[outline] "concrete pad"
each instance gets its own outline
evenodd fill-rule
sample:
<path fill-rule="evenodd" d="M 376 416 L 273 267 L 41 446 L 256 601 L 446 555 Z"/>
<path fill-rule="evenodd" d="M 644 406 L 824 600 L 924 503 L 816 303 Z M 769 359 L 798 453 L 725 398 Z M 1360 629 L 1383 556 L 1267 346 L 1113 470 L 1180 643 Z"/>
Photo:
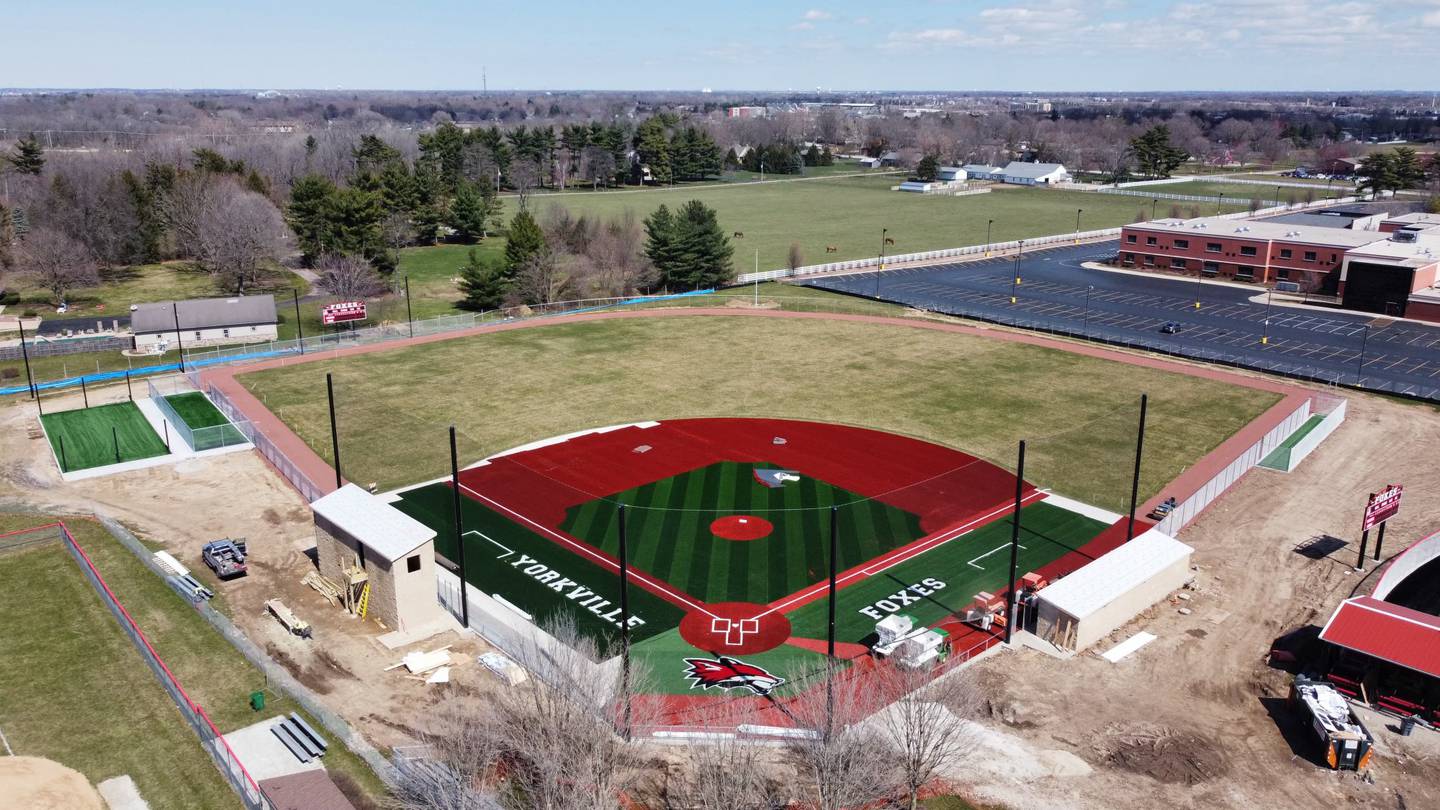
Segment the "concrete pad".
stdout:
<path fill-rule="evenodd" d="M 270 730 L 285 720 L 285 716 L 277 716 L 227 734 L 223 738 L 253 779 L 257 782 L 276 777 L 309 771 L 323 769 L 321 758 L 316 758 L 307 763 L 302 763 Z"/>
<path fill-rule="evenodd" d="M 396 630 L 377 637 L 378 642 L 387 649 L 392 650 L 428 639 L 449 632 L 463 633 L 464 629 L 460 622 L 447 612 L 441 610 L 436 619 L 409 630 L 403 631 Z"/>
<path fill-rule="evenodd" d="M 127 774 L 100 782 L 97 786 L 99 792 L 111 810 L 149 810 L 149 805 L 141 796 L 132 778 Z"/>
<path fill-rule="evenodd" d="M 1105 660 L 1116 663 L 1156 639 L 1154 635 L 1143 631 L 1135 634 L 1101 655 Z"/>

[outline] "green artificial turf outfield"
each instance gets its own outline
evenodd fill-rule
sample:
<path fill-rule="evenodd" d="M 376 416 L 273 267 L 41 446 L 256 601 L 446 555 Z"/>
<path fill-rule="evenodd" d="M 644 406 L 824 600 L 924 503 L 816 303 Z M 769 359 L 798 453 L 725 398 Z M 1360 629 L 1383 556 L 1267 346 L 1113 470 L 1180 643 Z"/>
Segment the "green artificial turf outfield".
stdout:
<path fill-rule="evenodd" d="M 194 450 L 198 451 L 233 445 L 245 442 L 245 437 L 201 392 L 190 392 L 164 397 L 166 401 L 185 424 L 192 431 Z"/>
<path fill-rule="evenodd" d="M 618 620 L 601 618 L 619 609 L 619 585 L 617 572 L 526 528 L 497 513 L 473 499 L 462 497 L 462 520 L 466 533 L 466 579 L 486 594 L 498 594 L 542 624 L 565 604 L 585 606 L 572 611 L 579 630 L 601 642 L 602 651 L 618 636 Z M 448 560 L 459 564 L 454 535 L 452 491 L 447 483 L 434 483 L 404 492 L 394 506 L 437 532 L 436 551 Z M 630 610 L 645 623 L 631 630 L 634 642 L 677 627 L 685 611 L 631 582 Z M 540 564 L 573 582 L 558 591 L 524 570 Z"/>
<path fill-rule="evenodd" d="M 800 480 L 774 489 L 763 485 L 753 476 L 756 469 L 781 468 L 776 464 L 721 462 L 570 508 L 561 530 L 613 555 L 618 554 L 617 503 L 627 504 L 627 538 L 632 564 L 704 602 L 745 601 L 766 604 L 820 580 L 828 571 L 829 506 L 840 503 L 839 570 L 844 570 L 924 536 L 917 516 L 802 474 Z M 710 522 L 725 515 L 753 515 L 770 521 L 775 529 L 768 538 L 738 542 L 713 536 Z"/>
<path fill-rule="evenodd" d="M 164 455 L 170 452 L 133 402 L 122 402 L 85 409 L 43 414 L 41 418 L 56 458 L 63 459 L 62 472 L 69 472 Z M 118 441 L 118 458 L 115 450 Z"/>
<path fill-rule="evenodd" d="M 712 658 L 714 653 L 697 649 L 682 638 L 678 630 L 670 630 L 632 646 L 632 661 L 636 663 L 640 679 L 637 683 L 637 690 L 651 693 L 696 695 L 704 693 L 684 674 L 688 668 L 684 660 L 691 657 Z M 786 678 L 790 685 L 781 686 L 775 693 L 778 698 L 794 691 L 791 686 L 800 687 L 805 677 L 824 670 L 826 657 L 818 652 L 787 644 L 783 644 L 765 652 L 744 654 L 741 658 L 745 663 L 761 667 L 773 674 Z M 744 689 L 731 692 L 713 691 L 708 693 L 717 697 L 748 695 Z"/>
<path fill-rule="evenodd" d="M 874 632 L 877 619 L 859 611 L 891 597 L 898 591 L 922 582 L 930 593 L 896 611 L 878 607 L 878 613 L 902 612 L 914 617 L 919 625 L 928 625 L 966 608 L 980 591 L 994 593 L 1005 588 L 1009 575 L 1009 545 L 1013 526 L 1009 515 L 871 576 L 842 586 L 837 599 L 836 637 L 838 641 L 860 643 Z M 1088 543 L 1108 527 L 1106 523 L 1042 502 L 1021 509 L 1019 572 L 1033 571 Z M 794 637 L 826 638 L 828 618 L 827 599 L 819 598 L 788 613 Z M 944 583 L 939 588 L 927 579 Z"/>

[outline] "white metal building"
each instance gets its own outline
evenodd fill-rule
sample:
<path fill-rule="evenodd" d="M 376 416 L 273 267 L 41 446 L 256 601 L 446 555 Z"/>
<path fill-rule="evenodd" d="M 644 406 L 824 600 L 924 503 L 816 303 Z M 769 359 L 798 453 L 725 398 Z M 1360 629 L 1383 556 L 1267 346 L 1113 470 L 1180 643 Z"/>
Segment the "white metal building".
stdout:
<path fill-rule="evenodd" d="M 1193 548 L 1157 530 L 1151 529 L 1037 592 L 1036 634 L 1063 649 L 1080 651 L 1124 624 L 1180 587 L 1191 578 L 1190 563 Z"/>
<path fill-rule="evenodd" d="M 1029 185 L 1048 185 L 1054 183 L 1070 181 L 1071 176 L 1062 164 L 1052 163 L 1037 163 L 1012 161 L 1002 169 L 1004 183 L 1008 184 Z"/>
<path fill-rule="evenodd" d="M 414 629 L 437 619 L 443 613 L 438 602 L 433 540 L 434 531 L 354 484 L 348 484 L 311 504 L 315 518 L 317 553 L 320 575 L 346 588 L 368 581 L 370 589 L 368 615 L 378 618 L 392 630 Z"/>
<path fill-rule="evenodd" d="M 132 312 L 131 325 L 136 350 L 157 349 L 160 343 L 172 349 L 179 345 L 185 347 L 266 341 L 276 339 L 278 318 L 274 296 L 262 295 L 149 303 L 137 305 Z"/>

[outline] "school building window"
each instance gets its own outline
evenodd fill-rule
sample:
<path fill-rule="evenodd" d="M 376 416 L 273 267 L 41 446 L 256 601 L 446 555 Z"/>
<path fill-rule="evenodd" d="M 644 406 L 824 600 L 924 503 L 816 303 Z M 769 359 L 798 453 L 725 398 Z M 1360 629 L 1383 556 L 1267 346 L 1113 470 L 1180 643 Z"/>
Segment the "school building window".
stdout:
<path fill-rule="evenodd" d="M 1173 246 L 1177 249 L 1188 249 L 1189 245 L 1188 240 L 1182 239 L 1174 239 Z"/>
<path fill-rule="evenodd" d="M 1309 262 L 1315 262 L 1317 258 L 1317 252 L 1313 251 L 1306 251 L 1304 254 L 1304 261 Z"/>
<path fill-rule="evenodd" d="M 1257 248 L 1254 246 L 1241 246 L 1240 250 L 1240 254 L 1244 256 L 1257 256 Z"/>
<path fill-rule="evenodd" d="M 1222 247 L 1221 243 L 1216 243 L 1212 242 L 1206 244 L 1206 252 L 1214 253 L 1218 253 L 1222 252 Z"/>

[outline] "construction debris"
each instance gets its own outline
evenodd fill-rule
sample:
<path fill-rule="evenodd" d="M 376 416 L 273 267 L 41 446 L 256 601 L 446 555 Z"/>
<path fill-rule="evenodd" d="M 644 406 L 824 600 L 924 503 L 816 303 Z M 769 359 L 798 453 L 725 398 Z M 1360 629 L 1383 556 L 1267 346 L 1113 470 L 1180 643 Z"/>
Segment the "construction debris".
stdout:
<path fill-rule="evenodd" d="M 340 604 L 342 588 L 312 569 L 302 580 L 302 585 L 306 585 L 317 591 L 332 605 Z"/>
<path fill-rule="evenodd" d="M 429 652 L 413 651 L 406 654 L 401 661 L 386 667 L 384 671 L 390 671 L 403 666 L 412 674 L 422 674 L 451 663 L 451 657 L 448 651 L 451 647 L 447 646 Z"/>
<path fill-rule="evenodd" d="M 434 670 L 425 680 L 425 684 L 448 683 L 450 679 L 450 666 L 443 666 Z"/>
<path fill-rule="evenodd" d="M 312 638 L 312 629 L 309 624 L 297 616 L 277 598 L 268 600 L 264 603 L 267 609 L 280 623 L 291 634 L 307 639 Z"/>
<path fill-rule="evenodd" d="M 528 678 L 524 669 L 518 664 L 502 654 L 497 652 L 486 652 L 476 657 L 479 663 L 508 685 L 516 686 L 525 682 Z"/>

